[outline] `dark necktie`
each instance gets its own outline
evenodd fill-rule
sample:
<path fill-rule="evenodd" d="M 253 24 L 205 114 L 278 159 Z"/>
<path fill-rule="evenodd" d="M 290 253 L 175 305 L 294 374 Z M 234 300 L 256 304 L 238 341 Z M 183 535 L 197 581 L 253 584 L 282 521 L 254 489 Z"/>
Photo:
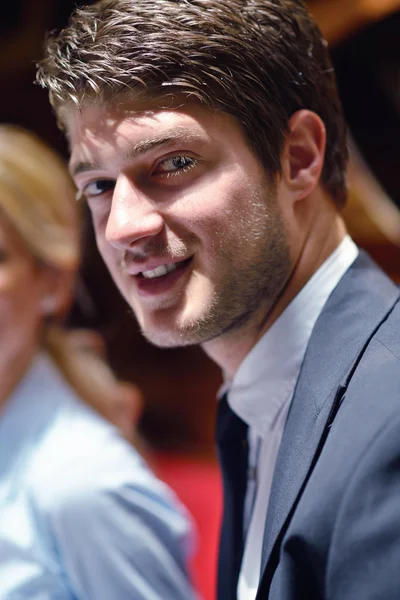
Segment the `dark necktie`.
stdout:
<path fill-rule="evenodd" d="M 237 596 L 236 591 L 244 546 L 243 533 L 244 503 L 247 483 L 248 448 L 247 437 L 247 425 L 230 409 L 225 395 L 219 403 L 216 432 L 219 460 L 222 472 L 224 495 L 224 510 L 220 541 L 218 572 L 218 600 L 236 600 Z"/>

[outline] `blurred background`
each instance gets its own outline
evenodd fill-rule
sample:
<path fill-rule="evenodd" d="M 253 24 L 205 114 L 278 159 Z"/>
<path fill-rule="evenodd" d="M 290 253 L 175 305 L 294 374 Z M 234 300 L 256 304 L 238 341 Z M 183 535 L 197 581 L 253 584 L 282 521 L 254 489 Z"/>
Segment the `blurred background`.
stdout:
<path fill-rule="evenodd" d="M 83 235 L 83 260 L 69 324 L 75 327 L 92 327 L 103 336 L 111 365 L 121 379 L 135 382 L 143 390 L 144 406 L 139 428 L 145 444 L 150 450 L 155 470 L 174 488 L 192 512 L 198 525 L 201 550 L 195 560 L 195 576 L 205 599 L 212 600 L 216 544 L 221 503 L 218 471 L 215 464 L 214 443 L 215 394 L 221 382 L 218 370 L 198 348 L 160 350 L 150 345 L 141 337 L 133 317 L 115 289 L 97 253 L 89 219 L 84 214 Z M 308 3 L 329 42 L 349 129 L 351 156 L 349 176 L 350 198 L 345 214 L 349 229 L 356 242 L 367 250 L 392 278 L 400 283 L 400 108 L 400 0 L 313 0 Z M 0 122 L 19 124 L 35 132 L 67 158 L 67 149 L 63 136 L 58 130 L 45 92 L 33 85 L 36 61 L 41 58 L 43 41 L 46 32 L 64 25 L 77 2 L 73 0 L 4 0 L 0 25 Z"/>

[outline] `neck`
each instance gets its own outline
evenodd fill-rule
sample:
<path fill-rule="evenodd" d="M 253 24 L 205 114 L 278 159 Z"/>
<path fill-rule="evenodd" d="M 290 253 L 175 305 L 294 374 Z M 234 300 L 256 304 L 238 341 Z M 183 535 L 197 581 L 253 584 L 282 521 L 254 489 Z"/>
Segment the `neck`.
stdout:
<path fill-rule="evenodd" d="M 267 299 L 265 303 L 247 324 L 240 329 L 229 332 L 204 344 L 203 348 L 210 358 L 220 366 L 224 373 L 226 379 L 232 379 L 238 368 L 245 357 L 277 319 L 313 275 L 339 245 L 346 235 L 346 229 L 342 218 L 330 200 L 326 198 L 321 199 L 319 195 L 314 201 L 310 200 L 312 211 L 308 205 L 306 214 L 298 213 L 297 218 L 297 230 L 303 232 L 297 236 L 297 242 L 290 247 L 292 259 L 292 270 L 283 288 L 273 302 Z"/>

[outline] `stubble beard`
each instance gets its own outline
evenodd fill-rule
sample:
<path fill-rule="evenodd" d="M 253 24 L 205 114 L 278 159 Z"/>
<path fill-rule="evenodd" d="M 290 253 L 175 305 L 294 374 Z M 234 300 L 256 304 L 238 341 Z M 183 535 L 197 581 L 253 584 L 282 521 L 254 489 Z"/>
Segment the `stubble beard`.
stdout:
<path fill-rule="evenodd" d="M 245 215 L 237 215 L 236 224 L 241 221 L 237 234 L 229 239 L 221 239 L 215 243 L 215 254 L 219 256 L 218 264 L 225 264 L 225 272 L 220 275 L 221 284 L 199 316 L 191 321 L 178 320 L 173 331 L 168 327 L 157 331 L 142 329 L 142 333 L 150 343 L 160 347 L 176 347 L 192 345 L 202 345 L 218 337 L 232 335 L 250 326 L 260 328 L 274 306 L 290 276 L 292 269 L 292 262 L 284 223 L 273 198 L 269 198 L 268 202 L 255 198 L 251 209 L 259 214 L 249 229 Z"/>
<path fill-rule="evenodd" d="M 242 238 L 234 247 L 227 246 L 224 251 L 226 264 L 235 264 L 235 259 L 242 250 L 245 259 L 231 270 L 231 276 L 226 278 L 224 285 L 214 296 L 210 310 L 196 324 L 197 344 L 203 344 L 221 336 L 234 334 L 251 326 L 259 329 L 267 318 L 283 290 L 292 270 L 292 263 L 284 223 L 277 209 L 274 205 L 269 213 L 268 218 L 260 219 L 249 233 L 258 240 L 263 240 L 263 244 L 258 243 L 252 244 L 247 237 Z M 264 206 L 259 207 L 264 211 Z"/>

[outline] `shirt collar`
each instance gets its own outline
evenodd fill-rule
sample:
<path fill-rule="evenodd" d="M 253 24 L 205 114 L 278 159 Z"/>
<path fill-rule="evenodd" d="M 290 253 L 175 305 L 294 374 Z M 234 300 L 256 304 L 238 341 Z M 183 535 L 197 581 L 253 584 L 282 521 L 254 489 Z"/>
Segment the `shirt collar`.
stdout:
<path fill-rule="evenodd" d="M 245 357 L 234 377 L 228 393 L 228 401 L 233 411 L 260 435 L 265 436 L 266 432 L 272 428 L 281 411 L 292 398 L 308 343 L 315 323 L 327 299 L 358 255 L 358 248 L 347 235 L 335 250 L 314 274 L 272 326 Z"/>

